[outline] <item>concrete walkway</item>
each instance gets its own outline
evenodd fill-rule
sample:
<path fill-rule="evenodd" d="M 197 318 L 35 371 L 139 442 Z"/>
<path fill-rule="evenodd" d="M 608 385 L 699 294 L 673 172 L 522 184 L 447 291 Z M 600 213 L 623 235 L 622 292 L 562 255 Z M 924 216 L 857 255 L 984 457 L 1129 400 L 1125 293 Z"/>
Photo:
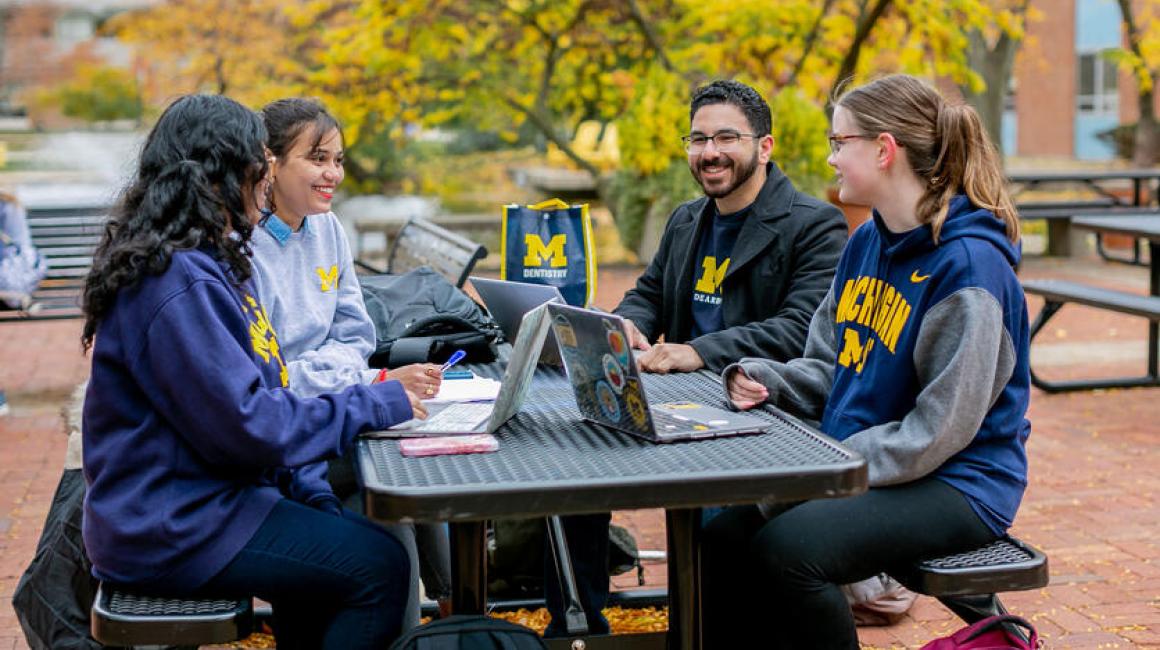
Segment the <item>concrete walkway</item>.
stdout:
<path fill-rule="evenodd" d="M 1011 611 L 1032 619 L 1050 648 L 1160 648 L 1160 471 L 1160 388 L 1049 395 L 1035 390 L 1031 403 L 1030 487 L 1012 532 L 1050 555 L 1051 586 L 1039 591 L 1007 594 L 1003 599 Z M 66 444 L 60 412 L 70 390 L 87 376 L 87 359 L 79 354 L 80 321 L 0 324 L 0 388 L 6 389 L 13 411 L 0 420 L 0 650 L 27 648 L 10 605 L 16 582 L 30 560 L 59 474 Z M 1143 371 L 1145 355 L 1143 321 L 1070 305 L 1055 318 L 1034 352 L 1037 366 L 1056 378 Z M 866 648 L 914 648 L 961 625 L 935 600 L 922 597 L 901 623 L 887 628 L 862 628 L 860 636 Z M 1023 277 L 1064 277 L 1146 292 L 1147 277 L 1142 269 L 1098 262 L 1030 258 L 1022 272 Z M 617 512 L 616 519 L 633 526 L 642 549 L 664 549 L 663 515 L 658 511 Z M 612 308 L 638 273 L 636 268 L 602 270 L 597 304 Z M 664 563 L 646 564 L 647 588 L 665 585 Z M 616 580 L 617 589 L 635 586 L 635 579 L 624 575 Z M 1041 303 L 1033 298 L 1030 311 L 1034 314 Z"/>

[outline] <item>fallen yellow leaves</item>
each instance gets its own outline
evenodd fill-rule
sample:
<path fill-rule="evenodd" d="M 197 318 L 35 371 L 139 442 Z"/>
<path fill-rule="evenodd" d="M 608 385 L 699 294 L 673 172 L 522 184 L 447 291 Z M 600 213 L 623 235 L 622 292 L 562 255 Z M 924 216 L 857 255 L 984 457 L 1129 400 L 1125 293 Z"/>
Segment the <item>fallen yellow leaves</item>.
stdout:
<path fill-rule="evenodd" d="M 668 616 L 667 607 L 658 608 L 652 607 L 633 609 L 617 607 L 603 609 L 603 613 L 609 622 L 613 634 L 634 634 L 668 631 Z M 542 635 L 549 621 L 549 615 L 546 609 L 542 608 L 532 611 L 522 608 L 516 611 L 502 612 L 492 612 L 490 616 L 530 628 Z M 271 649 L 276 647 L 274 638 L 271 634 L 255 633 L 245 639 L 226 645 L 213 647 L 239 650 Z M 429 622 L 430 618 L 424 618 L 421 623 Z"/>
<path fill-rule="evenodd" d="M 667 631 L 668 626 L 668 609 L 651 607 L 636 609 L 609 607 L 602 611 L 609 622 L 612 634 L 629 634 Z M 491 616 L 530 628 L 542 634 L 549 621 L 547 609 L 541 608 L 533 611 L 522 609 L 511 612 L 492 612 Z"/>

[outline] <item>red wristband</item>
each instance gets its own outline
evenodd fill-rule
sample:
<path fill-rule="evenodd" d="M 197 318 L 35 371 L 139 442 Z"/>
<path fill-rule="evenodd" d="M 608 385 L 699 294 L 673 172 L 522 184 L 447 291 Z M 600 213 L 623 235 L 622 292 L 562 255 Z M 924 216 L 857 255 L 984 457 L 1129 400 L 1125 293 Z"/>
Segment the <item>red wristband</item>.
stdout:
<path fill-rule="evenodd" d="M 380 383 L 385 381 L 387 377 L 388 369 L 384 368 L 379 371 L 374 383 Z"/>

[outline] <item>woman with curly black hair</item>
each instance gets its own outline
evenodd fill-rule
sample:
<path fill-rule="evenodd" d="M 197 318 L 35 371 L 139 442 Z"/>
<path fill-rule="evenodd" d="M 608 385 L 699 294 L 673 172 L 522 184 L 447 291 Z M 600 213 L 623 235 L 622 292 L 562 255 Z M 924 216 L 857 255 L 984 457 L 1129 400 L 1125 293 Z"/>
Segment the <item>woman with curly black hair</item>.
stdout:
<path fill-rule="evenodd" d="M 398 635 L 410 575 L 406 555 L 396 539 L 366 520 L 343 510 L 325 479 L 325 459 L 339 456 L 362 430 L 380 429 L 424 413 L 421 404 L 396 381 L 356 386 L 314 398 L 299 398 L 286 389 L 287 372 L 277 339 L 252 284 L 248 240 L 261 210 L 269 166 L 264 125 L 256 114 L 226 97 L 197 95 L 180 98 L 164 112 L 143 146 L 137 171 L 112 216 L 85 287 L 83 345 L 92 351 L 92 373 L 84 408 L 84 469 L 88 487 L 82 532 L 98 578 L 146 592 L 199 596 L 258 596 L 272 603 L 279 648 L 382 648 Z"/>

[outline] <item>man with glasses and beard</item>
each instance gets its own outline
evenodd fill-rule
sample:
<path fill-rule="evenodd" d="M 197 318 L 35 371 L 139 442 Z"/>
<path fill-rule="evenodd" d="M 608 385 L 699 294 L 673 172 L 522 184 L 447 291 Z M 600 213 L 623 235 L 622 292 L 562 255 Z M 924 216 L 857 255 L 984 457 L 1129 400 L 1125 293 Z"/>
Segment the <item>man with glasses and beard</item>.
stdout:
<path fill-rule="evenodd" d="M 686 372 L 706 368 L 716 372 L 740 358 L 756 356 L 786 361 L 802 354 L 810 319 L 829 288 L 848 231 L 841 212 L 831 205 L 798 191 L 770 158 L 774 147 L 769 106 L 753 88 L 732 80 L 711 83 L 695 91 L 690 107 L 691 131 L 684 139 L 691 171 L 707 196 L 679 205 L 669 219 L 656 255 L 614 312 L 628 320 L 632 346 L 647 351 L 638 357 L 642 370 L 654 372 Z"/>
<path fill-rule="evenodd" d="M 836 207 L 798 191 L 770 158 L 774 147 L 769 106 L 753 88 L 735 81 L 715 81 L 695 91 L 690 108 L 691 132 L 683 137 L 691 171 L 707 196 L 680 205 L 671 215 L 654 258 L 614 312 L 626 319 L 633 347 L 647 351 L 636 358 L 642 370 L 650 372 L 689 372 L 704 368 L 717 372 L 746 356 L 786 361 L 802 356 L 811 318 L 828 291 L 848 232 L 843 215 Z M 609 625 L 600 612 L 608 596 L 607 562 L 609 513 L 562 517 L 580 597 L 592 634 L 606 633 Z M 545 636 L 564 636 L 564 603 L 550 552 L 545 553 L 546 599 L 552 619 Z"/>

